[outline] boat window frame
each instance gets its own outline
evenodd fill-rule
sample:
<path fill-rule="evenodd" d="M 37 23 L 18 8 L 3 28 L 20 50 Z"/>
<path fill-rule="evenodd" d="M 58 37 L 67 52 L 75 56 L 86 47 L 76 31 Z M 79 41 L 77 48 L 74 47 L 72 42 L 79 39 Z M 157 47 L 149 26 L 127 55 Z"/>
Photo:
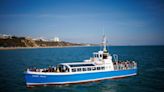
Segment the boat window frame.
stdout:
<path fill-rule="evenodd" d="M 95 69 L 100 70 L 101 70 L 101 68 L 99 66 Z"/>
<path fill-rule="evenodd" d="M 105 67 L 103 66 L 100 67 L 101 70 L 105 70 Z"/>
<path fill-rule="evenodd" d="M 87 69 L 86 68 L 82 68 L 82 71 L 87 71 Z"/>
<path fill-rule="evenodd" d="M 96 67 L 92 67 L 92 71 L 94 71 L 98 69 Z"/>
<path fill-rule="evenodd" d="M 77 72 L 81 72 L 83 70 L 81 68 L 77 68 Z"/>
<path fill-rule="evenodd" d="M 77 69 L 75 68 L 70 69 L 73 71 L 71 72 L 77 72 Z"/>
<path fill-rule="evenodd" d="M 91 67 L 87 67 L 87 71 L 92 71 L 92 68 Z"/>

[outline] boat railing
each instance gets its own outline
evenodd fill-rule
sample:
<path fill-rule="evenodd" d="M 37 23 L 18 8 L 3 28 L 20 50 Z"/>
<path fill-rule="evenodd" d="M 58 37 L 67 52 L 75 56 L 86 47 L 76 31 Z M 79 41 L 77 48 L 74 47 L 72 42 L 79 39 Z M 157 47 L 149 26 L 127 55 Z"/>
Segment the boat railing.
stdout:
<path fill-rule="evenodd" d="M 137 63 L 134 61 L 115 61 L 114 63 L 113 61 L 114 70 L 123 70 L 132 69 L 136 69 L 137 67 Z"/>
<path fill-rule="evenodd" d="M 36 67 L 27 69 L 27 71 L 34 72 L 57 72 L 57 71 L 56 67 L 50 67 L 41 69 L 39 68 L 34 68 Z"/>

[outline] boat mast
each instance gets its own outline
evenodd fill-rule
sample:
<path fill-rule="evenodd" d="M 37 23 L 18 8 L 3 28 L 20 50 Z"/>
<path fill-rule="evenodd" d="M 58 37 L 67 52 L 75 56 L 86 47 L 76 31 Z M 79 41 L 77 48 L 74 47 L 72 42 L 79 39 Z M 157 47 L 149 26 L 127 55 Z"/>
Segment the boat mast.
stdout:
<path fill-rule="evenodd" d="M 106 36 L 104 34 L 103 39 L 103 50 L 104 52 L 108 52 L 107 49 L 107 45 L 106 47 L 107 43 Z"/>

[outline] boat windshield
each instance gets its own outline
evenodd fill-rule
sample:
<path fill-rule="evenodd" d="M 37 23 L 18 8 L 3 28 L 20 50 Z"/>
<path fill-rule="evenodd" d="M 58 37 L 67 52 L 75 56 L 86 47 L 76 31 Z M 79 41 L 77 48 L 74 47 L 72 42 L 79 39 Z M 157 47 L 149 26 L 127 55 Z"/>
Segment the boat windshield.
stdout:
<path fill-rule="evenodd" d="M 107 59 L 108 55 L 108 53 L 103 53 L 103 59 Z"/>

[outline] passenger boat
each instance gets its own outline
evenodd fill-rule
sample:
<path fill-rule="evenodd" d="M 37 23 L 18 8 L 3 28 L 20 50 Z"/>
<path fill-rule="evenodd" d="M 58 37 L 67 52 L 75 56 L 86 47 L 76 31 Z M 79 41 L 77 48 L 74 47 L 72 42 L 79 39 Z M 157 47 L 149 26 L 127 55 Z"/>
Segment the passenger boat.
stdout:
<path fill-rule="evenodd" d="M 134 61 L 119 61 L 117 55 L 113 56 L 114 57 L 114 61 L 112 58 L 112 55 L 108 52 L 106 42 L 106 38 L 104 35 L 103 40 L 103 49 L 97 52 L 94 52 L 92 57 L 89 59 L 82 62 L 66 63 L 61 63 L 55 66 L 46 68 L 47 69 L 36 69 L 38 68 L 27 69 L 25 72 L 25 76 L 26 84 L 29 88 L 31 86 L 44 85 L 55 84 L 53 85 L 68 84 L 79 83 L 95 81 L 107 79 L 118 78 L 123 77 L 132 76 L 137 74 L 137 63 Z"/>

